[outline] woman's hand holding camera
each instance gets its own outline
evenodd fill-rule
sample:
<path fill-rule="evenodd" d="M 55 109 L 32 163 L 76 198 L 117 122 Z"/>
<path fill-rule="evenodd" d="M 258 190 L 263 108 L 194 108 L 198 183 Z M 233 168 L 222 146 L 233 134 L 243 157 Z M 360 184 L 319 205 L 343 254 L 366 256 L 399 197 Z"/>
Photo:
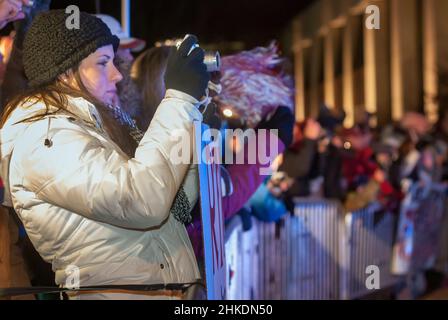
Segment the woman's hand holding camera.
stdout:
<path fill-rule="evenodd" d="M 197 46 L 198 40 L 195 36 L 187 36 L 178 49 L 173 47 L 172 51 L 168 60 L 165 76 L 165 81 L 166 89 L 173 89 L 181 91 L 190 95 L 199 100 L 204 96 L 210 79 L 210 75 L 204 62 L 204 50 Z M 191 48 L 195 46 L 196 46 L 192 51 Z"/>

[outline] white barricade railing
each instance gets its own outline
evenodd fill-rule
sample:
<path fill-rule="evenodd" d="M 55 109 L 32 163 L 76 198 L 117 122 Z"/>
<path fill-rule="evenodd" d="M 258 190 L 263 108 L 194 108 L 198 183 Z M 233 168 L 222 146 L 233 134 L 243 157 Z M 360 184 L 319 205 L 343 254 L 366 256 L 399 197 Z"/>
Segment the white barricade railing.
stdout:
<path fill-rule="evenodd" d="M 389 286 L 392 282 L 389 270 L 392 249 L 393 217 L 388 213 L 376 222 L 375 211 L 371 208 L 350 214 L 345 217 L 339 203 L 332 201 L 314 201 L 299 199 L 294 214 L 283 217 L 277 224 L 267 224 L 254 219 L 251 231 L 243 232 L 239 216 L 235 218 L 226 228 L 226 247 L 228 282 L 228 300 L 262 300 L 266 299 L 311 300 L 327 300 L 356 298 L 368 293 L 365 284 L 367 265 L 377 265 L 381 273 L 381 287 Z"/>
<path fill-rule="evenodd" d="M 226 226 L 225 239 L 226 264 L 227 280 L 226 286 L 227 298 L 229 300 L 241 300 L 243 286 L 241 265 L 244 259 L 240 249 L 242 244 L 241 240 L 242 226 L 238 217 L 234 218 L 230 224 Z"/>
<path fill-rule="evenodd" d="M 375 203 L 363 210 L 360 210 L 353 213 L 346 214 L 344 219 L 345 229 L 341 236 L 345 242 L 341 247 L 340 261 L 341 261 L 343 275 L 341 277 L 341 298 L 346 299 L 354 299 L 362 297 L 373 292 L 367 287 L 366 282 L 369 273 L 367 273 L 369 267 L 377 268 L 379 272 L 379 289 L 387 288 L 395 284 L 396 280 L 391 273 L 391 265 L 395 220 L 393 214 L 386 212 L 381 212 L 381 207 Z"/>
<path fill-rule="evenodd" d="M 380 290 L 393 286 L 399 279 L 392 274 L 392 267 L 395 235 L 396 219 L 393 214 L 382 212 L 379 205 L 373 204 L 367 208 L 352 213 L 344 214 L 340 204 L 334 201 L 315 201 L 304 199 L 297 199 L 294 214 L 285 216 L 277 224 L 267 224 L 254 219 L 252 229 L 243 233 L 240 218 L 236 217 L 227 229 L 226 251 L 229 277 L 228 290 L 228 299 L 259 300 L 269 299 L 308 300 L 351 299 L 360 298 L 374 292 L 365 284 L 369 276 L 368 267 L 372 266 L 379 270 L 380 282 Z M 445 187 L 434 186 L 430 189 L 414 191 L 411 201 L 403 201 L 401 215 L 414 211 L 413 248 L 409 264 L 409 271 L 435 266 L 436 261 L 440 269 L 448 270 L 448 215 L 444 216 L 446 196 Z"/>
<path fill-rule="evenodd" d="M 289 221 L 288 250 L 288 254 L 290 270 L 287 272 L 288 278 L 288 294 L 284 299 L 309 300 L 320 300 L 339 299 L 339 294 L 340 269 L 339 266 L 339 233 L 342 227 L 340 218 L 341 214 L 340 206 L 337 202 L 327 201 L 320 202 L 303 200 L 297 200 L 294 215 Z"/>

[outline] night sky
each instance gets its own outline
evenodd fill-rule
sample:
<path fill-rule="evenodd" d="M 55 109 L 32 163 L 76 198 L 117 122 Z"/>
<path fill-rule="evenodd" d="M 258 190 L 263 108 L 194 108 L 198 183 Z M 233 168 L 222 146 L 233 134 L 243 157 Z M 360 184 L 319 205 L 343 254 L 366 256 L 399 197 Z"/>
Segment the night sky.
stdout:
<path fill-rule="evenodd" d="M 192 33 L 198 36 L 201 42 L 214 43 L 239 41 L 244 43 L 245 48 L 251 48 L 258 45 L 266 45 L 271 40 L 275 39 L 279 40 L 291 19 L 312 1 L 310 0 L 194 0 L 132 0 L 131 14 L 133 19 L 131 28 L 133 36 L 141 37 L 151 45 L 157 41 L 169 38 L 180 37 L 187 33 Z M 63 8 L 71 4 L 78 5 L 81 10 L 94 13 L 96 9 L 94 0 L 53 0 L 52 8 Z M 101 0 L 101 12 L 120 18 L 121 0 Z"/>

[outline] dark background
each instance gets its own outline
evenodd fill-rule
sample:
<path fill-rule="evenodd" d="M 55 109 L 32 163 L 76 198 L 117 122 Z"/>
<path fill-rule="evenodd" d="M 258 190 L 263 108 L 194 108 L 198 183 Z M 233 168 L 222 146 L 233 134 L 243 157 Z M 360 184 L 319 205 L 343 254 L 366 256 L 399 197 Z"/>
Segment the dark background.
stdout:
<path fill-rule="evenodd" d="M 250 48 L 261 45 L 267 45 L 272 39 L 281 40 L 292 18 L 313 1 L 311 0 L 229 0 L 225 1 L 219 0 L 131 0 L 131 10 L 132 22 L 131 29 L 132 35 L 146 40 L 150 47 L 157 41 L 172 38 L 182 37 L 187 33 L 192 33 L 198 36 L 202 43 L 213 44 L 237 42 L 239 48 Z M 78 5 L 82 11 L 95 13 L 97 9 L 95 0 L 53 0 L 51 8 L 64 8 L 71 4 Z M 101 0 L 100 5 L 101 13 L 110 14 L 120 20 L 121 14 L 121 0 Z"/>

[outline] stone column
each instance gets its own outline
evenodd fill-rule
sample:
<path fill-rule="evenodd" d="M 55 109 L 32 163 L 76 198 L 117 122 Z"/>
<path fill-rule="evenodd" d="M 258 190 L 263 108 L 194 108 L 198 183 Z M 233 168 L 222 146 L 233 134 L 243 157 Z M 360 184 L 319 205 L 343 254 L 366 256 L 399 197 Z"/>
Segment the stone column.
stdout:
<path fill-rule="evenodd" d="M 423 71 L 424 105 L 425 113 L 431 122 L 436 123 L 439 104 L 437 99 L 439 93 L 437 55 L 437 42 L 436 19 L 436 14 L 435 10 L 436 6 L 435 0 L 425 0 L 423 3 Z"/>
<path fill-rule="evenodd" d="M 330 108 L 334 108 L 336 103 L 335 90 L 335 63 L 334 40 L 334 32 L 332 29 L 328 29 L 324 37 L 323 56 L 324 54 L 324 92 L 325 104 Z"/>
<path fill-rule="evenodd" d="M 313 44 L 310 50 L 311 57 L 310 58 L 310 65 L 311 63 L 310 73 L 309 78 L 310 76 L 310 105 L 305 107 L 307 111 L 306 113 L 306 117 L 318 115 L 319 106 L 322 102 L 319 93 L 321 83 L 320 82 L 320 77 L 322 69 L 322 39 L 317 35 L 313 40 Z"/>
<path fill-rule="evenodd" d="M 301 21 L 297 19 L 293 21 L 293 48 L 295 68 L 294 72 L 295 74 L 295 115 L 297 121 L 303 121 L 305 118 L 305 81 L 304 58 L 304 49 L 302 45 L 303 40 L 302 36 Z"/>
<path fill-rule="evenodd" d="M 445 13 L 448 12 L 448 1 L 444 0 L 425 0 L 423 3 L 423 67 L 424 89 L 424 97 L 425 111 L 432 123 L 437 121 L 439 108 L 448 108 L 448 49 L 448 20 Z"/>
<path fill-rule="evenodd" d="M 352 127 L 354 123 L 355 102 L 354 93 L 354 59 L 353 30 L 354 24 L 353 17 L 347 16 L 346 24 L 343 30 L 343 40 L 342 38 L 343 45 L 342 49 L 343 69 L 343 105 L 346 116 L 344 125 L 348 127 Z"/>
<path fill-rule="evenodd" d="M 423 105 L 422 89 L 423 85 L 422 80 L 421 51 L 420 47 L 421 41 L 419 25 L 420 25 L 417 0 L 390 0 L 391 8 L 391 17 L 390 21 L 391 29 L 391 62 L 392 116 L 392 120 L 400 120 L 406 111 L 420 111 Z"/>
<path fill-rule="evenodd" d="M 365 24 L 363 25 L 365 42 L 364 47 L 365 75 L 365 105 L 368 112 L 377 113 L 377 123 L 382 124 L 389 123 L 391 118 L 390 103 L 390 62 L 389 57 L 390 53 L 389 36 L 390 32 L 389 19 L 389 1 L 383 0 L 372 0 L 367 3 L 378 6 L 380 13 L 380 30 L 368 29 Z"/>

